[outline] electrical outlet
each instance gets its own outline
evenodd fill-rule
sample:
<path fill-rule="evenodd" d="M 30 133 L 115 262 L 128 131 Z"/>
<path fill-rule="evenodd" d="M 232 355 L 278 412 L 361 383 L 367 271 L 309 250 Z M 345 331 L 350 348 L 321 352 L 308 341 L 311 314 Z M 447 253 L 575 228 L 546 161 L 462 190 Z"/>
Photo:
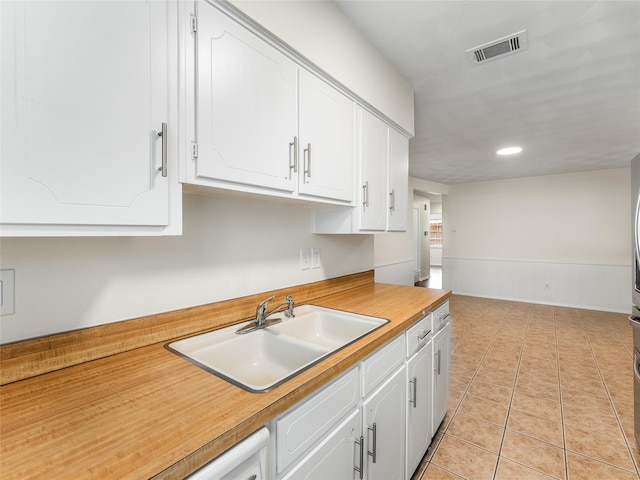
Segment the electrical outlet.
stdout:
<path fill-rule="evenodd" d="M 309 248 L 304 248 L 300 249 L 300 268 L 301 270 L 305 270 L 311 268 L 311 249 Z"/>
<path fill-rule="evenodd" d="M 321 263 L 321 252 L 320 248 L 312 248 L 311 255 L 312 255 L 311 262 L 311 268 L 316 269 L 314 268 L 319 268 Z"/>
<path fill-rule="evenodd" d="M 11 315 L 15 313 L 15 269 L 2 269 L 0 272 L 0 315 L 4 316 L 7 315 Z"/>

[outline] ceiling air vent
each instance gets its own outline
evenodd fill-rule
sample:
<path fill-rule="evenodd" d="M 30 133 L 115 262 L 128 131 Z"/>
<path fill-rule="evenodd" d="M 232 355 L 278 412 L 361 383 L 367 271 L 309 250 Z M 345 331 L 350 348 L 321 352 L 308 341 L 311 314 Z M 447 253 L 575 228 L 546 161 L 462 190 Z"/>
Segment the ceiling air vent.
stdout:
<path fill-rule="evenodd" d="M 528 49 L 528 42 L 527 29 L 519 32 L 473 48 L 466 51 L 467 56 L 472 64 L 474 66 L 509 55 Z"/>

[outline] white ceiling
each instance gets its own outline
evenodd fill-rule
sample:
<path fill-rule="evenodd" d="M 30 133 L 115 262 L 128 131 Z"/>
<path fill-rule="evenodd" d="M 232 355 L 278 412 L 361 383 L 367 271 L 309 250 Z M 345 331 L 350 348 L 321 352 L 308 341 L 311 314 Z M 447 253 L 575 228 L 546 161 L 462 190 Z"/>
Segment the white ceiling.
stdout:
<path fill-rule="evenodd" d="M 336 0 L 338 6 L 414 88 L 416 134 L 410 143 L 410 176 L 447 184 L 624 167 L 640 152 L 640 1 L 499 1 L 477 0 L 466 1 Z M 466 50 L 525 29 L 528 31 L 529 46 L 527 50 L 473 66 L 466 57 Z M 498 148 L 515 144 L 522 146 L 525 151 L 513 157 L 499 157 L 494 153 Z"/>

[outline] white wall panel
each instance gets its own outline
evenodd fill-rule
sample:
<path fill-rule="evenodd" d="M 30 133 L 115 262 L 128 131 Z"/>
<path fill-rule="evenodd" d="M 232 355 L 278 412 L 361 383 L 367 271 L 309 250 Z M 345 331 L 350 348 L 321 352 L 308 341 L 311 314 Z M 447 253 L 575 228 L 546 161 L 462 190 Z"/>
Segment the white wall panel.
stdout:
<path fill-rule="evenodd" d="M 631 300 L 631 267 L 626 265 L 586 264 L 521 261 L 469 258 L 443 257 L 443 287 L 458 294 L 491 298 L 503 299 L 625 313 L 630 312 Z M 549 283 L 549 289 L 544 288 Z"/>
<path fill-rule="evenodd" d="M 375 273 L 375 282 L 386 283 L 413 286 L 414 284 L 414 259 L 409 259 L 407 260 L 381 265 L 377 265 L 374 267 Z"/>

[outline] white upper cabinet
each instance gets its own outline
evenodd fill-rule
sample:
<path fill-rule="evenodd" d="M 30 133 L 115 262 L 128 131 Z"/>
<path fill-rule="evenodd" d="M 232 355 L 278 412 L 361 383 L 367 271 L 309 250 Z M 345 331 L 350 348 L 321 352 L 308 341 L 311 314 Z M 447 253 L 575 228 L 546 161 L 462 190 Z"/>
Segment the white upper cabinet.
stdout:
<path fill-rule="evenodd" d="M 195 162 L 195 179 L 208 179 L 293 192 L 297 181 L 293 172 L 294 150 L 294 138 L 297 134 L 297 105 L 296 96 L 297 68 L 294 62 L 270 45 L 210 5 L 198 3 L 196 116 L 198 153 Z"/>
<path fill-rule="evenodd" d="M 210 4 L 198 2 L 196 6 L 197 27 L 194 44 L 196 55 L 194 86 L 195 103 L 193 140 L 198 150 L 186 169 L 184 182 L 205 186 L 281 196 L 350 204 L 353 197 L 353 180 L 355 103 L 337 89 L 303 68 L 277 47 Z"/>
<path fill-rule="evenodd" d="M 340 200 L 351 202 L 353 198 L 354 151 L 355 145 L 354 133 L 355 127 L 355 104 L 339 91 L 306 70 L 299 69 L 299 148 L 301 153 L 299 169 L 300 179 L 299 194 Z"/>
<path fill-rule="evenodd" d="M 180 193 L 177 181 L 175 102 L 171 97 L 176 69 L 175 32 L 168 31 L 173 10 L 167 2 L 119 2 L 103 1 L 81 2 L 1 2 L 2 70 L 1 111 L 1 205 L 2 235 L 90 235 L 179 233 L 180 218 L 171 218 L 178 224 L 176 233 L 169 231 L 170 211 L 180 211 Z M 158 135 L 164 123 L 168 125 L 164 138 Z M 171 210 L 170 201 L 178 202 L 176 210 Z"/>
<path fill-rule="evenodd" d="M 355 208 L 346 208 L 315 211 L 313 218 L 313 233 L 374 233 L 388 231 L 407 231 L 408 199 L 408 138 L 376 116 L 362 108 L 357 108 L 357 115 L 357 184 Z"/>
<path fill-rule="evenodd" d="M 358 125 L 359 129 L 360 185 L 360 205 L 359 230 L 384 231 L 386 227 L 387 215 L 387 193 L 388 141 L 388 127 L 379 119 L 363 109 L 359 109 Z"/>
<path fill-rule="evenodd" d="M 388 178 L 388 203 L 387 230 L 392 231 L 407 231 L 408 193 L 408 139 L 396 130 L 389 128 L 389 155 Z"/>

